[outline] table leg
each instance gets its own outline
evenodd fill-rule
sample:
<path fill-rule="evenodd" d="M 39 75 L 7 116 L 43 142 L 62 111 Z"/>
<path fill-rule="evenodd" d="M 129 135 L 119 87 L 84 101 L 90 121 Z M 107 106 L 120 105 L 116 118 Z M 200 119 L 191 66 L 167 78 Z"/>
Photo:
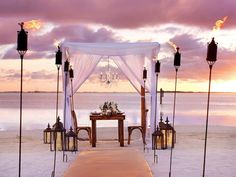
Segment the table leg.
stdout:
<path fill-rule="evenodd" d="M 118 122 L 119 126 L 118 128 L 120 133 L 119 132 L 120 138 L 119 137 L 120 140 L 120 146 L 123 147 L 124 147 L 124 125 L 123 120 L 119 120 L 119 124 Z"/>
<path fill-rule="evenodd" d="M 92 147 L 96 147 L 96 120 L 92 120 Z"/>
<path fill-rule="evenodd" d="M 121 135 L 120 126 L 120 121 L 118 119 L 118 140 L 120 143 L 120 133 Z"/>

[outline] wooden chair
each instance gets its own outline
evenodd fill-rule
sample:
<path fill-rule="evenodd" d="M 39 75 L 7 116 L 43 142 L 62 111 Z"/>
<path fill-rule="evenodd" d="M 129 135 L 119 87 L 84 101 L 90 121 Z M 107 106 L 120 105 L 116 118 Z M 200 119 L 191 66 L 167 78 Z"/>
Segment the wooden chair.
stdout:
<path fill-rule="evenodd" d="M 146 131 L 145 133 L 146 127 L 145 126 L 147 125 L 141 125 L 139 126 L 128 126 L 128 144 L 130 144 L 131 137 L 132 131 L 136 129 L 140 131 L 142 136 L 143 144 L 145 145 L 146 144 L 145 135 Z M 146 109 L 145 114 L 145 122 L 146 120 L 148 109 Z"/>
<path fill-rule="evenodd" d="M 78 126 L 77 123 L 77 118 L 74 110 L 71 111 L 73 124 L 74 125 L 74 129 L 77 135 L 78 138 L 78 136 L 80 131 L 83 130 L 84 130 L 88 133 L 90 145 L 92 141 L 91 140 L 91 127 L 87 126 Z"/>

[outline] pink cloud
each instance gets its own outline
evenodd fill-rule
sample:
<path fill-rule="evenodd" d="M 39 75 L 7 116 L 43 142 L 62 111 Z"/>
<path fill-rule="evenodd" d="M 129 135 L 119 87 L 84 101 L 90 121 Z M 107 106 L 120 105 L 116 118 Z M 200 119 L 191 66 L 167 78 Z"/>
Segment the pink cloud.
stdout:
<path fill-rule="evenodd" d="M 28 42 L 28 49 L 32 51 L 34 51 L 35 52 L 28 57 L 29 58 L 49 58 L 54 56 L 54 51 L 57 49 L 54 45 L 55 40 L 57 40 L 63 38 L 67 41 L 76 42 L 112 42 L 116 40 L 112 31 L 110 31 L 104 28 L 101 28 L 96 31 L 94 31 L 91 29 L 85 26 L 79 25 L 68 25 L 66 26 L 61 26 L 53 29 L 52 31 L 41 36 L 35 36 L 30 34 L 30 32 L 29 31 Z M 10 49 L 4 54 L 3 59 L 17 59 L 20 57 L 19 56 L 16 50 L 16 46 L 14 46 L 14 47 Z M 15 35 L 15 39 L 12 39 L 11 43 L 17 43 L 13 40 L 17 40 Z M 5 35 L 12 36 L 9 31 L 9 33 Z M 8 41 L 2 41 L 2 43 L 8 43 Z M 16 30 L 15 33 L 16 34 Z"/>
<path fill-rule="evenodd" d="M 236 12 L 235 14 L 236 5 L 235 0 L 228 0 L 223 2 L 222 0 L 207 0 L 209 1 L 201 0 L 196 1 L 194 0 L 180 0 L 176 1 L 170 0 L 139 0 L 141 1 L 133 0 L 113 0 L 101 1 L 93 0 L 89 1 L 79 0 L 66 1 L 66 0 L 51 1 L 43 0 L 39 1 L 23 0 L 9 0 L 7 1 L 1 1 L 0 8 L 0 15 L 5 18 L 14 17 L 27 19 L 32 18 L 39 18 L 48 21 L 59 23 L 71 23 L 75 24 L 82 23 L 95 23 L 107 25 L 118 28 L 133 28 L 154 25 L 165 23 L 175 23 L 189 25 L 200 26 L 210 28 L 213 26 L 216 19 L 222 18 L 227 15 L 229 16 L 226 27 L 235 26 Z"/>

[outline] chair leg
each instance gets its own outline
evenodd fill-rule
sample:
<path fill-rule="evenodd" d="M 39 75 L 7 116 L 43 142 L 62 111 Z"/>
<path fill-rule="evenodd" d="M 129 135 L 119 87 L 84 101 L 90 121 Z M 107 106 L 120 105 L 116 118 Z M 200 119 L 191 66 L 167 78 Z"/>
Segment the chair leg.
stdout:
<path fill-rule="evenodd" d="M 132 131 L 131 129 L 128 129 L 128 144 L 130 144 L 131 135 Z"/>
<path fill-rule="evenodd" d="M 91 133 L 91 129 L 88 129 L 89 140 L 90 144 L 92 143 L 91 138 L 92 140 Z"/>
<path fill-rule="evenodd" d="M 145 135 L 143 131 L 144 130 L 141 130 L 143 142 L 144 145 L 146 145 Z"/>

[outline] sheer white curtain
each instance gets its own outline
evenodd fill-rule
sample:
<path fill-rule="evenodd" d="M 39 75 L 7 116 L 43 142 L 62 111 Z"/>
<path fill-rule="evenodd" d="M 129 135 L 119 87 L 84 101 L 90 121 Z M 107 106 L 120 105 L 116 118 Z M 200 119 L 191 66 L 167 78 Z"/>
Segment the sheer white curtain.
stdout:
<path fill-rule="evenodd" d="M 142 73 L 144 62 L 144 60 L 139 59 L 139 60 L 134 58 L 137 58 L 141 56 L 133 57 L 135 56 L 116 56 L 118 57 L 113 57 L 111 58 L 121 71 L 122 71 L 129 81 L 140 94 L 140 85 L 144 85 L 142 83 Z M 136 67 L 133 67 L 134 66 Z"/>
<path fill-rule="evenodd" d="M 74 70 L 73 88 L 73 94 L 76 93 L 76 92 L 81 86 L 88 78 L 92 73 L 101 59 L 101 56 L 97 55 L 78 55 L 76 59 L 71 62 L 71 64 Z"/>
<path fill-rule="evenodd" d="M 148 76 L 146 84 L 146 89 L 151 93 L 150 117 L 151 130 L 152 132 L 154 129 L 153 121 L 154 123 L 155 99 L 156 94 L 155 91 L 155 74 L 154 70 L 155 66 L 155 62 L 153 60 L 157 55 L 161 46 L 157 42 L 138 43 L 76 43 L 66 42 L 62 44 L 63 51 L 68 54 L 62 59 L 69 58 L 74 70 L 73 89 L 73 94 L 75 93 L 91 74 L 97 65 L 101 58 L 101 56 L 110 56 L 116 64 L 126 76 L 135 89 L 140 92 L 140 85 L 143 85 L 143 81 L 142 76 L 144 64 L 146 67 L 148 72 Z M 70 99 L 71 91 L 70 84 L 64 79 L 64 84 L 68 86 L 64 86 L 64 92 L 65 96 L 64 101 L 64 110 L 65 128 L 68 129 L 71 124 L 70 103 Z"/>
<path fill-rule="evenodd" d="M 144 66 L 146 67 L 147 71 L 147 80 L 145 85 L 145 89 L 150 92 L 150 113 L 149 111 L 150 116 L 148 116 L 150 119 L 150 126 L 151 132 L 154 132 L 155 128 L 154 121 L 155 117 L 155 105 L 156 93 L 155 86 L 156 82 L 155 73 L 155 61 L 151 58 L 146 57 L 141 55 L 133 56 L 134 55 L 128 56 L 122 56 L 114 58 L 113 60 L 115 63 L 122 71 L 126 76 L 130 82 L 136 89 L 140 94 L 140 85 L 144 86 L 143 77 L 143 72 Z"/>
<path fill-rule="evenodd" d="M 67 130 L 69 129 L 72 124 L 71 121 L 72 121 L 71 116 L 71 97 L 73 93 L 73 96 L 76 92 L 84 82 L 91 74 L 92 73 L 99 62 L 101 58 L 101 56 L 95 55 L 90 55 L 82 54 L 78 56 L 77 55 L 75 56 L 70 54 L 70 64 L 72 67 L 74 71 L 74 78 L 72 84 L 72 89 L 71 87 L 71 82 L 69 79 L 69 75 L 68 73 L 66 78 L 65 74 L 66 76 L 66 73 L 64 73 L 64 85 L 63 89 L 64 93 L 64 125 Z"/>

